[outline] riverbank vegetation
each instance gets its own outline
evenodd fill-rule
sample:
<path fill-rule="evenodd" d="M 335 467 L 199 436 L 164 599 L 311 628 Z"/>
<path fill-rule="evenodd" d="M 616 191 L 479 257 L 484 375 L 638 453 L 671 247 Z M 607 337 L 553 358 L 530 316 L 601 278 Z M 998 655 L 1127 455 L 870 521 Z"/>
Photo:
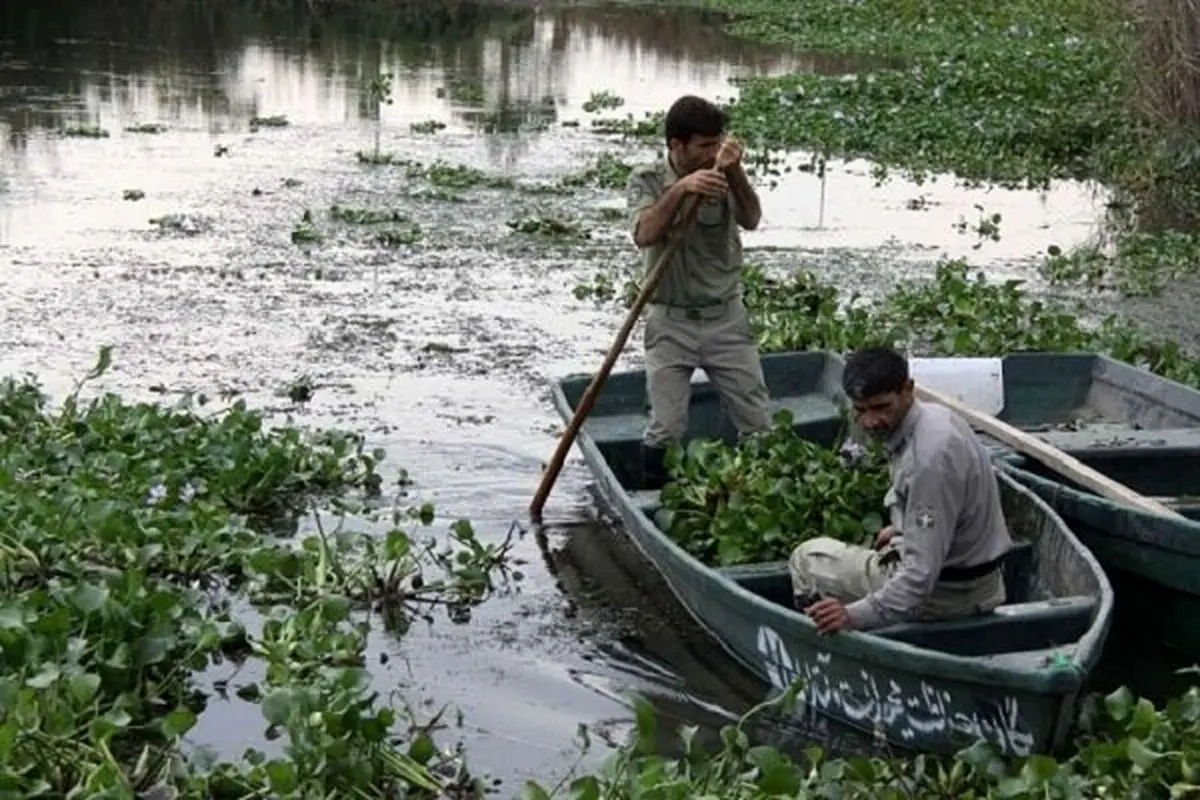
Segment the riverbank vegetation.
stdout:
<path fill-rule="evenodd" d="M 372 620 L 401 633 L 413 619 L 444 610 L 461 618 L 505 575 L 505 546 L 479 542 L 467 521 L 456 522 L 440 543 L 419 531 L 434 522 L 434 509 L 381 505 L 380 451 L 367 451 L 356 434 L 267 427 L 262 416 L 239 403 L 208 413 L 203 398 L 186 397 L 173 407 L 129 402 L 109 394 L 85 401 L 77 393 L 108 369 L 110 351 L 105 348 L 95 368 L 59 406 L 52 406 L 33 379 L 6 378 L 0 385 L 0 555 L 0 650 L 5 668 L 0 678 L 0 792 L 5 797 L 127 797 L 167 785 L 195 798 L 417 796 L 465 781 L 456 755 L 435 749 L 425 722 L 381 702 L 364 664 Z M 227 704 L 231 696 L 259 707 L 264 723 L 263 747 L 235 765 L 182 745 L 208 704 Z M 316 508 L 347 512 L 374 497 L 384 522 L 373 531 L 321 524 L 296 536 L 300 519 Z"/>

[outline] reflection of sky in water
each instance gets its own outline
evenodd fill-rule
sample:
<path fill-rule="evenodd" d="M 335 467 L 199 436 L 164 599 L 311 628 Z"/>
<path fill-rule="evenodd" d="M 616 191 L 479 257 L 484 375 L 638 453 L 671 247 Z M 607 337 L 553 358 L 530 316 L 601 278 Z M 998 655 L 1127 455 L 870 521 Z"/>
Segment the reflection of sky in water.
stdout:
<path fill-rule="evenodd" d="M 198 56 L 203 62 L 189 67 L 186 53 L 79 42 L 60 44 L 74 71 L 65 76 L 63 68 L 0 67 L 0 78 L 25 87 L 23 93 L 10 89 L 4 105 L 9 126 L 53 125 L 65 108 L 83 108 L 71 118 L 108 129 L 111 138 L 58 140 L 41 127 L 1 154 L 11 184 L 0 236 L 9 243 L 24 239 L 11 206 L 54 196 L 46 180 L 78 179 L 95 185 L 97 194 L 135 187 L 163 196 L 189 179 L 220 176 L 227 168 L 213 164 L 212 146 L 218 142 L 244 154 L 251 145 L 247 123 L 252 116 L 286 115 L 293 127 L 259 132 L 257 147 L 282 164 L 330 169 L 373 144 L 375 123 L 362 83 L 380 70 L 394 73 L 393 104 L 379 109 L 383 149 L 424 160 L 436 158 L 544 178 L 572 170 L 608 143 L 585 132 L 592 117 L 660 111 L 683 92 L 731 97 L 730 76 L 801 69 L 838 73 L 855 67 L 844 59 L 783 55 L 726 36 L 716 23 L 673 14 L 645 20 L 645 11 L 581 9 L 513 14 L 479 24 L 456 40 L 425 43 L 365 41 L 331 35 L 312 43 L 262 36 L 227 42 Z M 1068 247 L 1091 235 L 1098 208 L 1086 187 L 1063 183 L 1047 193 L 960 190 L 947 181 L 919 187 L 903 180 L 873 188 L 866 163 L 831 166 L 825 188 L 812 172 L 790 172 L 773 189 L 759 183 L 765 209 L 762 229 L 745 236 L 748 247 L 876 247 L 890 242 L 975 259 L 1017 260 L 1056 245 Z M 978 238 L 953 226 L 978 219 L 975 204 L 1002 214 L 1001 239 L 974 250 Z M 520 134 L 477 135 L 480 123 L 497 113 L 547 123 L 545 130 L 529 127 Z M 581 107 L 599 89 L 624 98 L 622 107 L 591 116 Z M 459 102 L 444 88 L 457 82 L 482 88 L 482 102 L 475 106 Z M 164 137 L 124 132 L 126 125 L 164 122 L 174 130 Z M 108 209 L 117 228 L 123 218 L 144 220 L 147 203 Z M 433 119 L 448 125 L 434 137 L 413 135 L 410 124 Z M 924 197 L 924 210 L 911 210 L 909 202 Z M 564 121 L 580 121 L 581 129 L 561 126 Z"/>
<path fill-rule="evenodd" d="M 619 112 L 659 110 L 684 91 L 729 95 L 731 75 L 789 69 L 797 59 L 765 53 L 756 46 L 752 55 L 742 53 L 745 44 L 710 32 L 690 48 L 655 48 L 651 37 L 627 34 L 631 11 L 617 14 L 582 10 L 528 13 L 527 19 L 475 33 L 463 41 L 414 48 L 411 43 L 377 44 L 333 39 L 302 51 L 299 44 L 251 37 L 215 57 L 220 66 L 215 71 L 176 60 L 137 72 L 80 68 L 64 87 L 62 79 L 43 70 L 0 66 L 4 79 L 29 86 L 20 105 L 42 110 L 82 105 L 85 121 L 108 127 L 163 120 L 185 129 L 215 131 L 230 125 L 243 125 L 249 116 L 285 113 L 294 123 L 341 126 L 361 118 L 359 85 L 378 70 L 394 72 L 394 105 L 383 110 L 384 123 L 402 124 L 433 117 L 464 125 L 449 114 L 467 110 L 437 93 L 450 76 L 482 86 L 484 109 L 557 107 L 560 113 L 577 114 L 590 92 L 602 88 L 626 97 L 626 106 Z M 105 50 L 90 43 L 87 52 L 97 56 Z"/>

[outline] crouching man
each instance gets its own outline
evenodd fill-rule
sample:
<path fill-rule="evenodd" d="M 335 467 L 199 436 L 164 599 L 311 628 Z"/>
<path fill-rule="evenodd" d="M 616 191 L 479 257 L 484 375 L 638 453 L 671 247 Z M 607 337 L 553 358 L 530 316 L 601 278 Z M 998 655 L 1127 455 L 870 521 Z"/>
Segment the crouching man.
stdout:
<path fill-rule="evenodd" d="M 945 407 L 916 400 L 906 358 L 888 347 L 860 350 L 846 361 L 842 387 L 852 404 L 857 422 L 866 433 L 884 441 L 892 482 L 885 500 L 891 523 L 879 532 L 872 549 L 822 537 L 807 541 L 794 549 L 789 564 L 796 606 L 813 620 L 821 634 L 848 630 L 867 630 L 906 621 L 953 618 L 988 612 L 1006 600 L 1001 564 L 1013 545 L 1001 508 L 998 483 L 986 448 L 962 418 Z"/>

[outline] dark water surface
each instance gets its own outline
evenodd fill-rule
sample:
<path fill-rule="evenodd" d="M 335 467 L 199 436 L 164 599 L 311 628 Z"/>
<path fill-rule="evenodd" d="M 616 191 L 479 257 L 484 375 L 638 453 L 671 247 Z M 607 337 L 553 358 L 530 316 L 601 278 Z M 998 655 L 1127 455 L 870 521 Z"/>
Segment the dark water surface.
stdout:
<path fill-rule="evenodd" d="M 0 374 L 32 370 L 57 397 L 91 365 L 101 344 L 116 344 L 116 367 L 101 387 L 147 398 L 159 390 L 229 391 L 307 424 L 334 424 L 362 431 L 415 479 L 411 499 L 434 502 L 444 520 L 468 516 L 488 539 L 502 539 L 525 511 L 561 425 L 549 407 L 546 382 L 569 372 L 594 369 L 612 340 L 619 312 L 578 302 L 571 289 L 603 268 L 634 258 L 618 215 L 620 192 L 585 188 L 569 196 L 500 188 L 455 189 L 456 203 L 401 167 L 363 166 L 354 153 L 373 150 L 378 120 L 382 150 L 428 164 L 439 159 L 532 183 L 555 181 L 603 153 L 643 159 L 654 151 L 590 132 L 584 101 L 601 89 L 624 97 L 624 106 L 599 116 L 660 111 L 681 93 L 731 96 L 730 76 L 806 69 L 840 73 L 856 68 L 844 60 L 785 54 L 727 37 L 715 16 L 611 7 L 527 7 L 450 4 L 317 21 L 302 15 L 204 11 L 201 3 L 0 3 Z M 572 739 L 581 721 L 620 740 L 630 721 L 622 696 L 632 688 L 650 695 L 674 718 L 712 726 L 743 712 L 765 692 L 706 639 L 595 515 L 587 473 L 573 458 L 549 499 L 545 535 L 525 535 L 515 548 L 528 577 L 521 591 L 485 604 L 468 624 L 417 625 L 401 642 L 377 642 L 392 657 L 375 672 L 412 699 L 458 706 L 472 762 L 500 777 L 552 776 L 574 761 Z M 1068 246 L 1093 230 L 1096 208 L 1086 187 L 1066 185 L 1045 195 L 894 183 L 872 191 L 865 164 L 832 167 L 824 195 L 812 174 L 795 173 L 764 195 L 765 225 L 745 240 L 753 258 L 781 265 L 803 264 L 848 282 L 879 286 L 903 273 L 905 260 L 935 250 L 980 257 L 951 226 L 977 203 L 1004 213 L 1005 239 L 985 246 L 997 269 L 1021 270 L 1022 259 L 1052 243 Z M 261 741 L 258 709 L 232 700 L 206 713 L 192 738 L 232 754 Z M 385 248 L 366 229 L 329 220 L 331 203 L 403 211 L 424 234 L 416 243 Z M 572 221 L 593 232 L 589 241 L 546 240 L 512 231 L 506 223 L 536 214 Z M 378 109 L 361 87 L 381 70 L 394 73 L 394 103 Z M 307 209 L 326 238 L 320 245 L 296 246 L 290 235 Z M 854 739 L 822 722 L 803 735 L 857 748 Z M 302 376 L 316 388 L 311 403 L 290 404 L 285 389 Z M 252 128 L 250 119 L 285 114 L 288 126 Z M 71 126 L 104 128 L 103 138 L 62 135 Z M 430 136 L 409 128 L 429 119 L 446 126 Z M 917 213 L 906 202 L 922 194 L 930 201 Z M 167 127 L 163 133 L 129 132 L 152 123 Z M 622 365 L 640 362 L 633 346 Z"/>

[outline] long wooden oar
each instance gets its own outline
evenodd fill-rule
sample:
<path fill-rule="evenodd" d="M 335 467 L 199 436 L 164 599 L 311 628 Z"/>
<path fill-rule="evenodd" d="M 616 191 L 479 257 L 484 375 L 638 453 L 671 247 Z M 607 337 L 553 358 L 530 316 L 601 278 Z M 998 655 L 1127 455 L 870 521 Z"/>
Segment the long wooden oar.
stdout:
<path fill-rule="evenodd" d="M 599 370 L 594 376 L 581 398 L 572 419 L 560 438 L 557 448 L 543 473 L 543 477 L 529 508 L 531 517 L 535 521 L 540 521 L 542 509 L 547 498 L 584 421 L 594 406 L 599 392 L 612 370 L 624 347 L 642 311 L 656 291 L 664 278 L 671 260 L 697 216 L 702 204 L 701 196 L 692 196 L 684 200 L 685 213 L 681 221 L 673 228 L 667 245 L 645 280 Z"/>
<path fill-rule="evenodd" d="M 1024 454 L 1030 456 L 1054 471 L 1111 500 L 1151 513 L 1175 519 L 1185 519 L 1182 515 L 1162 503 L 1137 493 L 1036 437 L 989 415 L 972 408 L 945 394 L 918 384 L 915 391 L 918 397 L 944 406 L 956 412 L 975 427 Z"/>

